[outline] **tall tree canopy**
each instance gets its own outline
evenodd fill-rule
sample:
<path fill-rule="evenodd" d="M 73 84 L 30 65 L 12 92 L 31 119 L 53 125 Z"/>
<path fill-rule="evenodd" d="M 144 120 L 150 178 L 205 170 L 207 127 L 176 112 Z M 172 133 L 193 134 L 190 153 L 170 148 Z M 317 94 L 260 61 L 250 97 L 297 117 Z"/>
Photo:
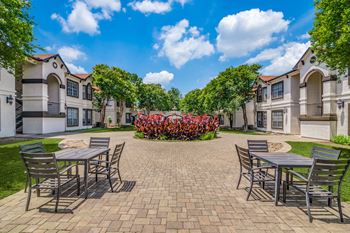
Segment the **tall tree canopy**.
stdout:
<path fill-rule="evenodd" d="M 110 67 L 106 65 L 101 64 L 94 66 L 92 75 L 93 79 L 93 83 L 98 89 L 99 104 L 94 107 L 102 106 L 101 113 L 101 122 L 104 122 L 105 118 L 105 111 L 106 105 L 108 100 L 113 99 L 122 103 L 129 102 L 133 103 L 136 102 L 137 92 L 137 85 L 139 82 L 136 78 L 134 74 L 131 74 L 119 68 L 115 67 Z M 123 112 L 124 104 L 120 104 L 120 112 Z M 121 119 L 117 119 L 119 123 Z"/>
<path fill-rule="evenodd" d="M 0 3 L 0 67 L 2 67 L 13 73 L 15 70 L 17 65 L 21 63 L 25 60 L 26 56 L 31 55 L 36 47 L 32 42 L 34 38 L 32 29 L 33 27 L 33 22 L 28 13 L 28 9 L 30 8 L 30 1 L 8 0 L 1 0 Z"/>
<path fill-rule="evenodd" d="M 312 48 L 319 60 L 324 62 L 332 68 L 342 71 L 350 67 L 350 0 L 315 0 L 315 5 L 316 15 L 313 28 L 310 32 L 311 38 Z"/>
<path fill-rule="evenodd" d="M 179 89 L 173 87 L 166 93 L 168 94 L 169 104 L 168 104 L 170 109 L 168 110 L 173 110 L 171 109 L 176 108 L 178 111 L 180 108 L 180 102 L 182 97 L 180 92 Z"/>
<path fill-rule="evenodd" d="M 139 94 L 138 107 L 145 110 L 148 113 L 153 110 L 166 111 L 170 110 L 169 103 L 169 98 L 167 92 L 158 84 L 142 84 L 139 90 Z"/>
<path fill-rule="evenodd" d="M 182 111 L 187 113 L 202 114 L 204 111 L 202 104 L 202 100 L 201 97 L 202 91 L 199 89 L 194 89 L 186 94 L 184 98 L 181 101 L 181 109 Z"/>

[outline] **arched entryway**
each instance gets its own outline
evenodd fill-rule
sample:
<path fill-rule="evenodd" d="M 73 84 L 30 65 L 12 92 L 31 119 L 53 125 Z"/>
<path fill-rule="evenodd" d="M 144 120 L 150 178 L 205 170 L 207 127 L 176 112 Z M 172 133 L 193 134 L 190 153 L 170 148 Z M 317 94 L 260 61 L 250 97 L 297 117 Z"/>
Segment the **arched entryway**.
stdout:
<path fill-rule="evenodd" d="M 50 74 L 47 79 L 48 85 L 48 113 L 53 115 L 61 113 L 60 112 L 60 83 L 58 77 L 55 76 L 57 75 Z"/>
<path fill-rule="evenodd" d="M 307 96 L 307 115 L 310 116 L 322 116 L 323 114 L 323 104 L 322 100 L 323 90 L 323 74 L 319 71 L 314 71 L 309 74 L 309 75 L 306 80 Z"/>

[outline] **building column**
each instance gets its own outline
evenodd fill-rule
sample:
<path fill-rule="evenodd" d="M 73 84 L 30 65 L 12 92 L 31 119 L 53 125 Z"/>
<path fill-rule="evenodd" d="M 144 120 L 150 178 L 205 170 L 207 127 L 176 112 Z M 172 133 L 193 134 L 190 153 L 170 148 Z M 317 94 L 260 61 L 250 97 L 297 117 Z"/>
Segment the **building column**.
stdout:
<path fill-rule="evenodd" d="M 336 96 L 336 84 L 337 86 L 336 78 L 327 78 L 327 77 L 323 79 L 323 93 L 322 97 L 323 109 L 323 115 L 335 115 L 337 111 Z"/>
<path fill-rule="evenodd" d="M 299 101 L 300 107 L 300 115 L 307 115 L 307 92 L 306 83 L 302 84 L 304 85 L 300 85 L 300 97 Z"/>

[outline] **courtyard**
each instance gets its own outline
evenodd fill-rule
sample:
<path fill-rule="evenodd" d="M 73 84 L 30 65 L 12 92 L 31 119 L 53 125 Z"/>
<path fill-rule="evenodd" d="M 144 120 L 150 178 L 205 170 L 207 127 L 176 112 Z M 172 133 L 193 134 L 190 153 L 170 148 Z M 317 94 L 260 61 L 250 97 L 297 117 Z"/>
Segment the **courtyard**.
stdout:
<path fill-rule="evenodd" d="M 289 151 L 290 147 L 285 141 L 310 141 L 296 136 L 267 134 L 262 136 L 258 135 L 220 133 L 219 138 L 209 141 L 181 142 L 164 142 L 143 140 L 134 138 L 134 132 L 105 132 L 101 133 L 72 133 L 53 136 L 56 138 L 84 140 L 87 144 L 90 136 L 111 137 L 111 146 L 125 141 L 126 145 L 121 160 L 121 172 L 123 183 L 119 185 L 118 192 L 110 193 L 108 182 L 102 175 L 96 185 L 93 177 L 89 178 L 89 199 L 78 198 L 75 193 L 68 190 L 63 193 L 64 198 L 59 207 L 59 213 L 52 213 L 51 197 L 42 197 L 38 198 L 33 194 L 29 212 L 24 211 L 27 194 L 22 191 L 0 200 L 0 232 L 161 232 L 297 232 L 349 232 L 350 226 L 350 205 L 343 201 L 344 223 L 340 225 L 337 211 L 327 207 L 313 207 L 314 222 L 309 224 L 305 208 L 305 201 L 281 204 L 275 207 L 271 193 L 256 187 L 249 201 L 245 200 L 247 193 L 247 181 L 242 182 L 240 189 L 236 190 L 236 185 L 239 173 L 239 163 L 234 144 L 246 147 L 246 139 L 266 139 L 270 142 L 282 143 L 282 151 Z"/>

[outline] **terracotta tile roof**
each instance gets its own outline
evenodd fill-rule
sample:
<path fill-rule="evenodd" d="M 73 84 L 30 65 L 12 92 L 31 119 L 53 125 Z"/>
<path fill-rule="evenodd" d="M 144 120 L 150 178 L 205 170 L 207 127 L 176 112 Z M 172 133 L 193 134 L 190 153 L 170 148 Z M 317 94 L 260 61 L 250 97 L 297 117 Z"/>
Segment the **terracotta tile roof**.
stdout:
<path fill-rule="evenodd" d="M 262 81 L 267 82 L 272 80 L 277 76 L 267 76 L 263 75 L 259 77 Z"/>
<path fill-rule="evenodd" d="M 57 54 L 33 54 L 32 57 L 33 58 L 37 60 L 47 60 L 53 57 L 57 56 Z"/>
<path fill-rule="evenodd" d="M 91 76 L 91 74 L 71 74 L 74 76 L 83 80 L 85 80 Z"/>

